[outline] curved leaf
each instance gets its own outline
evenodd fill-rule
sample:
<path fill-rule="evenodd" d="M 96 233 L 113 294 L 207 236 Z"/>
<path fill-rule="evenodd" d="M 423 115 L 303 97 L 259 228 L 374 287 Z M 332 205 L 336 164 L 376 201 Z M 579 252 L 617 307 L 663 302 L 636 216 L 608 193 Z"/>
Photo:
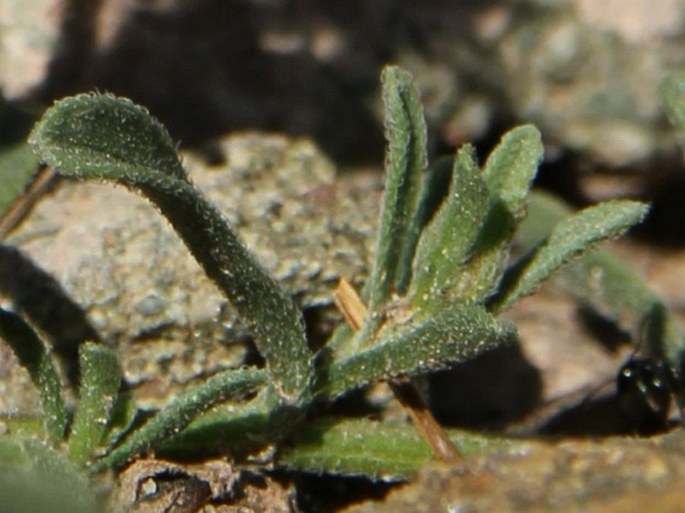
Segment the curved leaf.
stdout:
<path fill-rule="evenodd" d="M 186 175 L 177 155 L 176 146 L 165 128 L 144 109 L 127 99 L 107 94 L 87 93 L 63 99 L 47 110 L 35 126 L 28 141 L 37 150 L 41 159 L 70 175 L 82 178 L 108 179 L 125 183 L 134 183 L 142 176 L 155 173 L 160 173 L 179 179 L 185 179 Z"/>
<path fill-rule="evenodd" d="M 366 419 L 346 419 L 342 420 L 325 420 L 306 427 L 295 437 L 292 444 L 279 454 L 278 465 L 286 468 L 308 473 L 360 476 L 382 481 L 396 481 L 410 479 L 424 465 L 433 460 L 433 454 L 414 428 L 407 425 L 390 425 Z M 457 430 L 448 430 L 449 437 L 462 455 L 481 454 L 493 451 L 501 451 L 509 447 L 521 447 L 526 443 Z"/>
<path fill-rule="evenodd" d="M 241 243 L 223 216 L 187 179 L 168 133 L 146 110 L 127 100 L 107 95 L 88 94 L 65 99 L 55 104 L 34 127 L 30 140 L 42 158 L 68 175 L 83 178 L 111 180 L 140 191 L 157 205 L 174 227 L 207 274 L 227 296 L 250 329 L 259 350 L 264 357 L 273 385 L 287 404 L 305 404 L 308 400 L 313 370 L 301 313 L 292 300 L 271 279 Z"/>
<path fill-rule="evenodd" d="M 240 398 L 248 394 L 253 393 L 266 384 L 266 377 L 263 371 L 256 369 L 240 369 L 224 371 L 208 379 L 204 383 L 186 391 L 144 424 L 141 428 L 133 433 L 119 446 L 92 466 L 92 470 L 96 472 L 112 467 L 116 467 L 124 464 L 131 459 L 151 448 L 157 443 L 180 431 L 190 424 L 195 418 L 212 407 L 227 400 Z"/>
<path fill-rule="evenodd" d="M 556 225 L 546 240 L 516 263 L 506 274 L 497 297 L 490 306 L 492 311 L 500 312 L 506 309 L 519 299 L 533 292 L 539 284 L 570 259 L 602 240 L 619 236 L 629 228 L 643 219 L 648 209 L 645 204 L 633 201 L 609 201 L 585 209 L 572 216 L 564 219 Z"/>
<path fill-rule="evenodd" d="M 53 360 L 44 344 L 30 326 L 19 316 L 0 308 L 0 336 L 11 346 L 19 361 L 28 371 L 34 384 L 38 389 L 42 406 L 46 433 L 54 446 L 59 445 L 63 440 L 68 420 L 66 409 L 62 395 L 60 378 L 57 373 Z"/>
<path fill-rule="evenodd" d="M 515 219 L 521 219 L 525 214 L 525 209 L 531 184 L 543 155 L 543 148 L 539 131 L 533 125 L 525 125 L 513 129 L 506 133 L 488 158 L 483 171 L 483 179 L 486 183 L 490 191 L 502 200 Z"/>

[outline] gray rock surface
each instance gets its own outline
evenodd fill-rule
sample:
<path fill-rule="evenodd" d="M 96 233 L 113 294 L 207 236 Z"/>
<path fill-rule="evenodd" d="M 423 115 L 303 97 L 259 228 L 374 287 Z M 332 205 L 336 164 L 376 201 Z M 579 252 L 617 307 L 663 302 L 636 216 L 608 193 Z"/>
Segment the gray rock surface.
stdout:
<path fill-rule="evenodd" d="M 444 512 L 477 513 L 511 513 L 518 512 L 539 513 L 557 511 L 600 513 L 638 513 L 649 511 L 675 513 L 681 511 L 685 495 L 682 488 L 685 472 L 682 432 L 673 435 L 650 440 L 611 439 L 602 441 L 571 441 L 544 443 L 522 443 L 519 451 L 472 458 L 455 465 L 431 465 L 423 470 L 415 482 L 392 493 L 382 502 L 371 502 L 346 509 L 346 513 L 368 513 L 392 511 L 396 513 L 440 513 Z"/>

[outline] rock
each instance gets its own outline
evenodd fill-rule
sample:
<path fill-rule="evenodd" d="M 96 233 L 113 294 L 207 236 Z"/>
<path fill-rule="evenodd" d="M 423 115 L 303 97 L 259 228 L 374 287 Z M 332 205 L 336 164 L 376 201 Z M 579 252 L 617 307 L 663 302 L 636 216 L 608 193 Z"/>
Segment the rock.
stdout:
<path fill-rule="evenodd" d="M 346 509 L 346 513 L 368 513 L 392 511 L 396 513 L 436 513 L 440 512 L 489 513 L 572 511 L 612 513 L 639 513 L 646 511 L 680 512 L 685 499 L 682 484 L 685 479 L 685 450 L 682 432 L 652 440 L 626 439 L 609 439 L 602 441 L 568 441 L 552 443 L 522 442 L 521 450 L 473 458 L 452 466 L 434 464 L 422 470 L 414 482 L 393 492 L 382 502 L 371 502 Z"/>
<path fill-rule="evenodd" d="M 34 87 L 42 82 L 48 72 L 48 65 L 53 55 L 60 32 L 61 8 L 62 0 L 4 0 L 0 5 L 0 18 L 2 25 L 0 32 L 0 91 L 8 98 L 13 99 L 24 96 Z"/>
<path fill-rule="evenodd" d="M 427 82 L 421 89 L 427 92 L 428 109 L 444 139 L 455 144 L 481 137 L 495 123 L 534 122 L 541 131 L 548 147 L 575 152 L 589 167 L 645 169 L 648 162 L 658 157 L 671 156 L 676 152 L 676 141 L 662 109 L 658 88 L 663 73 L 683 66 L 682 46 L 684 28 L 681 18 L 685 3 L 680 0 L 613 2 L 589 2 L 582 0 L 562 0 L 552 1 L 528 0 L 514 3 L 496 2 L 479 8 L 447 7 L 442 2 L 440 10 L 423 5 L 414 9 L 424 29 L 428 51 L 401 50 L 396 59 Z M 445 69 L 452 71 L 447 80 L 443 77 Z M 647 8 L 650 15 L 640 16 Z"/>
<path fill-rule="evenodd" d="M 234 469 L 223 460 L 213 460 L 193 465 L 181 465 L 162 460 L 142 459 L 132 464 L 119 476 L 116 490 L 109 501 L 109 513 L 238 513 L 266 511 L 276 513 L 290 513 L 294 511 L 294 495 L 291 487 L 287 487 L 265 474 Z"/>
<path fill-rule="evenodd" d="M 496 126 L 536 122 L 550 147 L 578 154 L 588 167 L 645 169 L 649 163 L 676 154 L 676 141 L 661 108 L 657 84 L 666 71 L 683 67 L 684 0 L 634 0 L 602 2 L 575 0 L 504 2 L 346 2 L 344 7 L 303 0 L 295 2 L 224 2 L 213 0 L 191 3 L 176 0 L 136 1 L 107 0 L 81 5 L 72 1 L 37 4 L 33 2 L 5 2 L 1 8 L 8 15 L 1 37 L 0 84 L 8 97 L 48 101 L 69 93 L 97 88 L 129 97 L 151 109 L 184 144 L 199 144 L 228 130 L 258 128 L 312 136 L 337 160 L 381 159 L 380 122 L 369 113 L 368 104 L 378 100 L 378 75 L 385 62 L 397 62 L 415 73 L 424 97 L 430 127 L 448 146 L 489 137 Z"/>

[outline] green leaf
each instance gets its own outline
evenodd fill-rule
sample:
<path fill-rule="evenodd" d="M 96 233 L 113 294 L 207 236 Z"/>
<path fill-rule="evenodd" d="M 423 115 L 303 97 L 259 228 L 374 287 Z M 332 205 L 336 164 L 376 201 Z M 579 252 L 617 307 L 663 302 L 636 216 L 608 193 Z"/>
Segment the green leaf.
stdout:
<path fill-rule="evenodd" d="M 81 374 L 78 408 L 72 426 L 68 449 L 69 459 L 75 464 L 80 466 L 87 462 L 92 456 L 95 449 L 101 442 L 110 419 L 111 412 L 117 399 L 122 377 L 122 373 L 117 356 L 108 348 L 102 345 L 88 342 L 79 347 L 79 359 Z"/>
<path fill-rule="evenodd" d="M 499 295 L 490 305 L 493 312 L 500 312 L 506 309 L 519 299 L 533 292 L 539 284 L 570 259 L 586 250 L 599 241 L 619 236 L 633 225 L 640 222 L 646 214 L 648 207 L 641 203 L 633 201 L 609 201 L 585 209 L 561 221 L 552 231 L 547 239 L 517 262 L 505 275 Z"/>
<path fill-rule="evenodd" d="M 230 454 L 232 458 L 240 459 L 264 448 L 264 444 L 273 444 L 274 439 L 281 439 L 283 435 L 291 431 L 287 425 L 274 426 L 272 415 L 274 403 L 265 390 L 248 403 L 233 404 L 229 403 L 220 404 L 203 413 L 191 422 L 186 428 L 162 442 L 156 450 L 157 454 L 174 459 L 185 459 L 203 457 L 219 454 Z"/>
<path fill-rule="evenodd" d="M 17 198 L 24 192 L 31 179 L 38 169 L 39 160 L 33 153 L 30 146 L 25 143 L 20 143 L 9 147 L 0 147 L 0 196 L 0 216 L 4 215 Z"/>
<path fill-rule="evenodd" d="M 518 226 L 514 237 L 515 245 L 522 253 L 532 250 L 532 248 L 538 245 L 548 238 L 555 226 L 564 219 L 571 216 L 574 212 L 569 206 L 565 204 L 558 198 L 548 193 L 538 190 L 531 192 L 528 208 L 528 215 Z"/>
<path fill-rule="evenodd" d="M 138 410 L 135 399 L 132 393 L 128 392 L 123 392 L 118 395 L 111 412 L 110 419 L 103 436 L 102 446 L 110 449 L 116 445 L 132 428 L 137 418 Z"/>
<path fill-rule="evenodd" d="M 418 321 L 410 320 L 403 324 L 392 323 L 388 329 L 379 333 L 376 344 L 351 356 L 333 363 L 327 371 L 326 379 L 320 385 L 322 395 L 331 400 L 352 390 L 380 380 L 420 374 L 442 369 L 453 363 L 465 361 L 502 344 L 511 343 L 515 338 L 515 328 L 507 322 L 498 321 L 478 305 L 457 303 L 446 306 L 431 316 L 424 317 Z"/>
<path fill-rule="evenodd" d="M 424 175 L 417 207 L 414 224 L 416 227 L 416 243 L 424 228 L 428 224 L 444 201 L 448 194 L 453 174 L 454 160 L 454 156 L 450 155 L 441 157 L 431 164 Z"/>
<path fill-rule="evenodd" d="M 24 449 L 23 440 L 2 436 L 4 437 L 0 437 L 0 472 L 3 472 L 13 467 L 25 466 L 30 463 L 27 459 Z"/>
<path fill-rule="evenodd" d="M 266 377 L 263 371 L 256 369 L 241 369 L 222 372 L 208 379 L 202 384 L 186 391 L 130 435 L 123 443 L 103 458 L 96 461 L 91 468 L 95 473 L 108 468 L 121 466 L 136 456 L 148 450 L 161 441 L 182 430 L 192 422 L 195 418 L 215 405 L 231 399 L 237 399 L 255 392 L 266 384 Z"/>
<path fill-rule="evenodd" d="M 140 191 L 158 206 L 174 227 L 207 274 L 227 296 L 251 331 L 258 349 L 264 357 L 272 384 L 287 404 L 304 405 L 308 401 L 313 369 L 301 313 L 292 300 L 266 273 L 241 243 L 224 217 L 187 179 L 168 133 L 146 110 L 126 100 L 107 95 L 79 95 L 56 103 L 34 127 L 30 140 L 42 158 L 69 176 L 93 179 L 108 179 Z"/>
<path fill-rule="evenodd" d="M 503 136 L 501 141 L 490 155 L 481 176 L 490 195 L 487 214 L 483 214 L 480 221 L 470 221 L 480 229 L 468 259 L 452 270 L 451 276 L 446 276 L 439 294 L 432 298 L 435 307 L 439 307 L 440 302 L 458 300 L 480 302 L 484 301 L 496 291 L 506 268 L 512 236 L 518 221 L 525 216 L 528 193 L 543 152 L 539 132 L 534 127 L 527 125 L 512 130 Z M 440 283 L 440 278 L 435 278 L 436 285 Z M 443 244 L 450 244 L 446 240 Z"/>
<path fill-rule="evenodd" d="M 47 110 L 35 126 L 28 141 L 37 151 L 42 160 L 60 169 L 71 177 L 107 179 L 124 183 L 134 183 L 143 176 L 159 173 L 185 181 L 186 176 L 176 151 L 176 146 L 165 128 L 144 109 L 127 99 L 107 94 L 83 94 L 57 101 L 53 107 Z"/>
<path fill-rule="evenodd" d="M 525 216 L 525 209 L 531 184 L 543 155 L 543 148 L 539 132 L 533 125 L 525 125 L 513 129 L 505 134 L 498 145 L 489 156 L 483 171 L 483 178 L 490 192 L 501 199 L 514 219 L 519 220 Z"/>
<path fill-rule="evenodd" d="M 305 426 L 279 456 L 277 465 L 301 472 L 354 476 L 364 476 L 375 480 L 388 481 L 406 480 L 414 476 L 422 466 L 435 459 L 431 451 L 414 427 L 407 425 L 387 424 L 366 419 L 346 419 L 342 420 L 326 420 Z M 465 456 L 503 450 L 514 447 L 518 443 L 521 448 L 524 443 L 456 430 L 448 430 L 448 435 L 461 455 Z"/>
<path fill-rule="evenodd" d="M 98 511 L 93 490 L 87 477 L 60 453 L 42 444 L 36 440 L 23 440 L 12 447 L 8 444 L 0 440 L 0 502 L 3 513 L 41 513 L 47 511 L 58 513 L 90 513 Z"/>
<path fill-rule="evenodd" d="M 54 446 L 58 446 L 63 440 L 68 419 L 61 391 L 61 383 L 52 359 L 46 347 L 31 327 L 20 316 L 0 308 L 0 336 L 10 345 L 20 362 L 27 370 L 39 392 L 44 418 L 45 430 L 50 440 Z"/>
<path fill-rule="evenodd" d="M 685 334 L 675 315 L 669 310 L 656 293 L 645 284 L 636 272 L 618 258 L 607 251 L 593 250 L 564 270 L 560 280 L 565 289 L 569 291 L 607 317 L 617 322 L 622 328 L 631 333 L 642 355 L 655 358 L 666 358 L 675 366 L 679 366 L 685 357 Z"/>
<path fill-rule="evenodd" d="M 685 334 L 673 313 L 669 311 L 654 291 L 649 288 L 636 271 L 608 250 L 597 248 L 584 254 L 563 267 L 557 282 L 567 290 L 630 333 L 639 346 L 641 352 L 644 356 L 659 358 L 665 357 L 679 365 L 683 358 Z M 563 219 L 572 215 L 573 211 L 556 197 L 538 191 L 532 194 L 528 217 L 520 226 L 516 236 L 516 243 L 524 250 L 530 250 L 548 237 L 555 225 Z"/>
<path fill-rule="evenodd" d="M 670 74 L 664 78 L 661 84 L 661 94 L 669 115 L 682 136 L 685 136 L 685 72 L 679 72 Z"/>
<path fill-rule="evenodd" d="M 421 235 L 416 252 L 412 281 L 408 294 L 414 305 L 423 308 L 440 308 L 446 301 L 446 293 L 458 278 L 463 266 L 473 256 L 478 240 L 491 207 L 490 195 L 477 164 L 472 147 L 467 145 L 459 150 L 455 159 L 450 188 L 448 196 Z"/>
<path fill-rule="evenodd" d="M 45 422 L 44 415 L 37 413 L 26 414 L 22 413 L 6 413 L 0 413 L 0 423 L 3 427 L 3 433 L 6 438 L 11 439 L 40 438 L 45 436 Z M 0 461 L 3 459 L 0 456 Z"/>
<path fill-rule="evenodd" d="M 388 145 L 386 156 L 386 180 L 380 217 L 376 258 L 364 295 L 367 299 L 367 306 L 371 312 L 394 292 L 401 292 L 408 284 L 418 227 L 414 223 L 422 176 L 427 166 L 426 145 L 426 128 L 419 94 L 409 73 L 397 67 L 388 66 L 382 72 L 383 96 L 385 107 L 385 128 Z"/>

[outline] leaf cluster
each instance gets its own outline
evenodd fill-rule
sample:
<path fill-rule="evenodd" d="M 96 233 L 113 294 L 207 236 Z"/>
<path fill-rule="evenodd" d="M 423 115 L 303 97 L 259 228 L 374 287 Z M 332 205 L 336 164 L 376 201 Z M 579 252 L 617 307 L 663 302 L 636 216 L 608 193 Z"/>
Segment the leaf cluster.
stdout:
<path fill-rule="evenodd" d="M 369 309 L 358 332 L 342 325 L 318 354 L 310 353 L 301 313 L 293 301 L 265 272 L 224 217 L 188 179 L 168 132 L 143 109 L 128 100 L 105 94 L 83 94 L 58 101 L 36 125 L 29 140 L 42 160 L 69 177 L 112 182 L 136 191 L 158 205 L 208 275 L 226 295 L 249 328 L 266 365 L 224 371 L 191 388 L 142 423 L 131 397 L 122 391 L 122 372 L 113 350 L 91 342 L 81 346 L 79 404 L 74 413 L 66 407 L 58 375 L 47 347 L 18 313 L 0 310 L 0 335 L 9 342 L 39 390 L 43 409 L 41 436 L 52 449 L 24 439 L 0 444 L 0 448 L 26 465 L 30 454 L 42 462 L 57 457 L 78 476 L 118 467 L 151 450 L 181 453 L 223 447 L 251 447 L 291 440 L 279 461 L 282 465 L 308 471 L 360 474 L 391 479 L 403 477 L 427 458 L 425 451 L 399 456 L 397 446 L 387 440 L 367 450 L 349 442 L 385 429 L 368 421 L 314 424 L 307 417 L 320 410 L 314 408 L 374 382 L 430 373 L 515 340 L 515 327 L 496 316 L 536 289 L 551 273 L 598 241 L 617 236 L 644 217 L 647 206 L 633 201 L 611 201 L 563 218 L 517 260 L 511 258 L 513 236 L 527 212 L 530 188 L 543 152 L 539 132 L 529 124 L 509 131 L 481 167 L 470 144 L 459 149 L 454 158 L 428 165 L 425 122 L 419 96 L 409 73 L 391 65 L 382 74 L 387 150 L 386 177 L 375 262 L 362 294 Z M 477 439 L 479 450 L 501 445 L 479 435 L 456 434 L 457 446 Z M 391 470 L 400 457 L 405 459 L 397 470 Z"/>

